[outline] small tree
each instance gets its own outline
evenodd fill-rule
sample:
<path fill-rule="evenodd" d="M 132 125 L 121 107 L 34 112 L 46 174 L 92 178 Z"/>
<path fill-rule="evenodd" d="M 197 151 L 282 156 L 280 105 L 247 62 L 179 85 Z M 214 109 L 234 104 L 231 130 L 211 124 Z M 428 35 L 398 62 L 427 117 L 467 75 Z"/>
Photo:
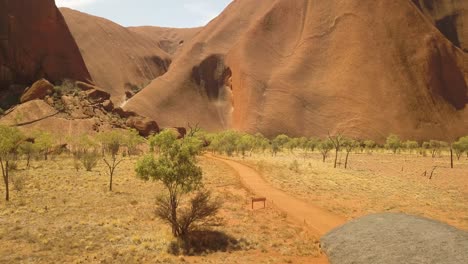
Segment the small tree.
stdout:
<path fill-rule="evenodd" d="M 330 150 L 333 149 L 333 143 L 329 140 L 327 139 L 322 141 L 318 144 L 318 148 L 321 153 L 323 158 L 323 162 L 325 162 L 326 158 L 327 157 Z"/>
<path fill-rule="evenodd" d="M 225 152 L 224 153 L 228 156 L 233 156 L 234 152 L 239 149 L 237 149 L 237 143 L 239 139 L 242 136 L 237 132 L 232 130 L 228 130 L 217 134 L 213 137 L 213 139 L 211 143 L 211 148 L 219 153 Z"/>
<path fill-rule="evenodd" d="M 277 141 L 273 140 L 272 142 L 271 140 L 271 150 L 272 156 L 276 156 L 279 151 L 281 151 L 281 149 L 280 145 Z"/>
<path fill-rule="evenodd" d="M 164 130 L 157 134 L 152 135 L 149 139 L 150 149 L 152 151 L 163 152 L 170 148 L 173 141 L 177 139 L 177 134 L 172 130 L 167 129 L 169 130 Z"/>
<path fill-rule="evenodd" d="M 452 147 L 457 157 L 457 160 L 459 160 L 463 153 L 466 152 L 468 153 L 468 136 L 466 136 L 459 139 L 459 140 L 452 144 Z"/>
<path fill-rule="evenodd" d="M 279 151 L 282 151 L 283 147 L 290 141 L 290 139 L 287 135 L 283 134 L 279 135 L 276 138 L 272 140 L 272 147 L 273 145 L 277 147 Z"/>
<path fill-rule="evenodd" d="M 368 153 L 370 153 L 374 150 L 377 145 L 375 141 L 371 140 L 365 140 L 364 143 L 364 145 Z"/>
<path fill-rule="evenodd" d="M 306 145 L 307 149 L 308 149 L 312 152 L 314 152 L 318 145 L 319 145 L 320 141 L 320 139 L 315 137 L 312 137 L 307 141 Z"/>
<path fill-rule="evenodd" d="M 161 182 L 167 190 L 167 196 L 158 197 L 156 215 L 171 225 L 173 235 L 186 241 L 190 232 L 196 223 L 202 221 L 215 214 L 220 207 L 219 203 L 211 201 L 209 192 L 201 191 L 192 198 L 190 204 L 189 209 L 184 210 L 180 208 L 182 197 L 187 194 L 193 191 L 200 190 L 202 183 L 202 172 L 201 168 L 197 166 L 196 157 L 201 151 L 202 142 L 194 137 L 187 137 L 183 139 L 173 139 L 172 142 L 167 142 L 167 148 L 161 149 L 161 153 L 157 159 L 152 155 L 148 155 L 139 160 L 136 167 L 137 176 L 145 180 L 151 179 Z"/>
<path fill-rule="evenodd" d="M 0 125 L 0 165 L 5 186 L 5 200 L 9 201 L 10 197 L 9 196 L 9 184 L 10 180 L 9 178 L 10 162 L 16 153 L 17 149 L 18 149 L 19 145 L 23 138 L 23 136 L 18 129 Z"/>
<path fill-rule="evenodd" d="M 129 129 L 131 130 L 126 130 L 124 134 L 124 138 L 125 144 L 127 148 L 127 152 L 129 156 L 137 154 L 138 150 L 138 146 L 139 146 L 145 142 L 145 139 L 139 135 L 138 131 L 134 129 Z"/>
<path fill-rule="evenodd" d="M 43 154 L 42 155 L 44 156 L 44 160 L 48 160 L 48 155 L 51 148 L 53 147 L 54 143 L 54 138 L 52 134 L 48 132 L 38 131 L 34 137 L 35 139 L 35 143 L 34 143 L 36 147 L 38 152 Z"/>
<path fill-rule="evenodd" d="M 295 149 L 299 147 L 300 147 L 300 139 L 298 138 L 292 138 L 287 142 L 286 142 L 284 146 L 288 149 L 291 154 L 293 154 L 294 150 Z"/>
<path fill-rule="evenodd" d="M 30 168 L 30 161 L 33 156 L 37 153 L 37 147 L 33 142 L 29 141 L 23 141 L 19 146 L 19 147 L 18 151 L 20 155 L 24 155 L 26 159 L 27 165 L 26 163 L 27 168 Z"/>
<path fill-rule="evenodd" d="M 301 138 L 296 138 L 298 147 L 302 149 L 307 151 L 308 146 L 307 144 L 308 142 L 308 138 L 304 137 L 299 137 Z"/>
<path fill-rule="evenodd" d="M 408 150 L 410 154 L 412 154 L 414 150 L 418 149 L 419 147 L 419 143 L 416 141 L 406 140 L 408 141 L 406 141 L 401 145 L 405 146 L 403 147 Z"/>
<path fill-rule="evenodd" d="M 347 168 L 348 160 L 349 155 L 352 150 L 359 146 L 359 144 L 356 140 L 350 139 L 344 139 L 343 144 L 344 147 L 346 151 L 345 165 L 345 169 Z"/>
<path fill-rule="evenodd" d="M 432 157 L 435 158 L 438 153 L 440 155 L 442 148 L 447 147 L 448 145 L 446 142 L 434 140 L 430 140 L 428 144 L 428 145 L 431 150 Z"/>
<path fill-rule="evenodd" d="M 246 152 L 253 149 L 254 145 L 254 141 L 253 137 L 247 134 L 245 134 L 243 135 L 237 139 L 236 143 L 237 147 L 237 150 L 241 153 L 243 160 L 245 157 Z"/>
<path fill-rule="evenodd" d="M 332 143 L 332 144 L 335 150 L 334 168 L 336 168 L 337 167 L 338 153 L 341 149 L 343 143 L 343 139 L 344 139 L 341 133 L 340 132 L 333 136 L 329 134 L 328 138 Z"/>
<path fill-rule="evenodd" d="M 109 191 L 112 191 L 113 175 L 114 177 L 115 170 L 118 166 L 123 160 L 123 158 L 119 158 L 118 155 L 120 149 L 125 142 L 125 138 L 120 132 L 116 131 L 109 132 L 105 132 L 98 134 L 98 138 L 104 150 L 105 156 L 103 159 L 107 167 L 108 167 L 110 179 L 109 184 Z M 108 159 L 106 155 L 110 156 Z"/>
<path fill-rule="evenodd" d="M 263 153 L 269 148 L 270 144 L 269 140 L 264 137 L 261 133 L 256 133 L 254 136 L 254 148 L 261 151 Z"/>
<path fill-rule="evenodd" d="M 385 147 L 388 149 L 392 150 L 393 153 L 396 154 L 399 148 L 400 150 L 401 146 L 401 142 L 400 138 L 397 135 L 391 134 L 387 137 Z"/>

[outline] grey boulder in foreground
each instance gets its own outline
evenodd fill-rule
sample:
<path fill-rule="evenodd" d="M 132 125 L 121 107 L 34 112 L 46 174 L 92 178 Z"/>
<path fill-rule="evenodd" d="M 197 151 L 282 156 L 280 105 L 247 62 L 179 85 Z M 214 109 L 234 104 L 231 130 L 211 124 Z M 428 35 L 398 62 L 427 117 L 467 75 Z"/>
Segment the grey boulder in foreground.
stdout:
<path fill-rule="evenodd" d="M 468 264 L 468 232 L 461 230 L 449 225 L 430 219 L 398 213 L 382 213 L 365 216 L 351 221 L 329 232 L 321 238 L 322 248 L 328 256 L 331 264 L 343 264 L 347 263 L 360 264 L 391 264 L 395 263 L 402 264 L 427 264 L 431 263 L 438 264 Z"/>

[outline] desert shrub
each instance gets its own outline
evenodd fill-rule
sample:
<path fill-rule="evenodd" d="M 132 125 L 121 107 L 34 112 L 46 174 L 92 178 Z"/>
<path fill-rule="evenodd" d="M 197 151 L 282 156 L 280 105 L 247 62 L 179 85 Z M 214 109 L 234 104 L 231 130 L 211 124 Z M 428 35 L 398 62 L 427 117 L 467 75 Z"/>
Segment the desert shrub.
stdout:
<path fill-rule="evenodd" d="M 27 164 L 27 168 L 29 168 L 31 159 L 35 156 L 38 151 L 37 145 L 36 145 L 33 143 L 28 141 L 24 141 L 19 145 L 19 149 L 18 150 L 20 155 L 22 155 L 25 157 Z"/>
<path fill-rule="evenodd" d="M 276 141 L 272 141 L 271 144 L 271 152 L 273 156 L 276 156 L 278 152 L 282 151 L 281 150 L 280 144 Z"/>
<path fill-rule="evenodd" d="M 165 130 L 157 134 L 152 135 L 149 139 L 150 149 L 151 151 L 164 152 L 171 147 L 173 143 L 177 138 L 177 134 L 172 130 Z"/>
<path fill-rule="evenodd" d="M 322 141 L 318 144 L 318 148 L 321 154 L 322 154 L 323 162 L 325 162 L 326 158 L 327 158 L 329 153 L 332 148 L 333 150 L 333 143 L 328 139 Z"/>
<path fill-rule="evenodd" d="M 319 138 L 311 137 L 311 139 L 310 137 L 306 143 L 303 148 L 306 150 L 311 150 L 309 151 L 314 152 L 320 142 L 320 140 Z"/>
<path fill-rule="evenodd" d="M 453 150 L 454 150 L 458 160 L 459 160 L 461 156 L 464 152 L 468 153 L 468 136 L 464 136 L 466 137 L 462 137 L 452 145 Z"/>
<path fill-rule="evenodd" d="M 269 148 L 270 144 L 269 140 L 266 138 L 260 133 L 256 133 L 254 136 L 254 150 L 257 150 L 263 153 Z"/>
<path fill-rule="evenodd" d="M 24 188 L 26 184 L 27 180 L 27 176 L 23 174 L 19 173 L 17 173 L 13 175 L 12 174 L 11 181 L 13 185 L 14 190 L 18 191 L 22 191 Z"/>
<path fill-rule="evenodd" d="M 245 155 L 247 151 L 253 152 L 252 151 L 255 146 L 255 138 L 252 136 L 248 134 L 243 134 L 237 139 L 235 143 L 236 143 L 237 150 L 242 156 L 242 158 L 245 158 Z"/>
<path fill-rule="evenodd" d="M 401 147 L 401 141 L 398 135 L 391 134 L 387 137 L 385 147 L 390 150 L 395 154 L 397 153 L 397 152 Z"/>
<path fill-rule="evenodd" d="M 35 144 L 36 151 L 43 155 L 45 161 L 48 159 L 49 152 L 54 145 L 55 141 L 54 142 L 54 137 L 51 133 L 47 132 L 39 131 L 34 134 L 35 141 L 34 146 Z"/>
<path fill-rule="evenodd" d="M 72 80 L 64 79 L 61 84 L 57 86 L 54 86 L 54 92 L 53 96 L 57 98 L 58 98 L 63 95 L 67 95 L 72 94 L 76 95 L 79 91 L 82 91 L 77 87 L 76 87 L 74 82 Z"/>
<path fill-rule="evenodd" d="M 92 169 L 96 167 L 99 159 L 99 154 L 96 150 L 92 150 L 90 151 L 86 151 L 82 153 L 78 156 L 80 156 L 79 158 L 83 166 L 86 170 L 87 171 L 92 171 Z"/>
<path fill-rule="evenodd" d="M 157 200 L 156 216 L 171 225 L 173 235 L 185 241 L 189 241 L 190 233 L 201 226 L 207 226 L 211 224 L 210 218 L 215 215 L 220 207 L 220 203 L 212 199 L 210 192 L 202 189 L 202 170 L 197 164 L 196 156 L 200 153 L 202 144 L 200 140 L 194 137 L 188 137 L 181 139 L 167 136 L 160 148 L 160 154 L 157 159 L 151 154 L 144 157 L 138 161 L 136 168 L 137 176 L 145 180 L 152 180 L 161 182 L 165 187 L 167 191 L 164 195 L 160 196 Z M 182 197 L 195 193 L 190 199 L 188 204 L 182 205 Z"/>
<path fill-rule="evenodd" d="M 5 112 L 1 107 L 0 110 L 0 115 L 3 115 Z"/>
<path fill-rule="evenodd" d="M 367 152 L 370 153 L 376 148 L 377 144 L 375 141 L 371 140 L 366 140 L 363 142 L 363 146 L 364 145 Z"/>
<path fill-rule="evenodd" d="M 127 138 L 118 131 L 112 131 L 108 132 L 103 132 L 98 135 L 98 139 L 100 142 L 105 154 L 104 161 L 109 171 L 110 180 L 109 185 L 109 191 L 112 191 L 112 186 L 113 178 L 115 170 L 122 161 L 124 157 L 118 157 L 119 151 L 125 143 Z"/>
<path fill-rule="evenodd" d="M 237 150 L 238 152 L 237 144 L 242 136 L 243 135 L 233 130 L 229 130 L 217 134 L 213 136 L 210 146 L 211 149 L 219 153 L 224 153 L 229 156 L 233 156 L 233 155 Z"/>
<path fill-rule="evenodd" d="M 129 129 L 131 130 L 126 130 L 124 134 L 124 141 L 125 145 L 127 148 L 127 154 L 130 156 L 134 155 L 138 155 L 140 152 L 138 148 L 141 145 L 145 142 L 145 139 L 139 135 L 138 131 L 134 129 Z M 122 154 L 125 155 L 125 153 Z"/>
<path fill-rule="evenodd" d="M 87 171 L 90 171 L 97 166 L 98 161 L 100 156 L 99 149 L 99 145 L 94 138 L 88 135 L 84 134 L 77 137 L 75 136 L 67 138 L 67 140 L 69 143 L 70 150 L 73 156 L 74 160 L 74 169 L 79 170 L 77 163 L 79 161 Z"/>
<path fill-rule="evenodd" d="M 411 153 L 418 148 L 419 148 L 419 143 L 416 141 L 406 140 L 408 141 L 406 141 L 402 144 L 405 149 L 409 150 L 410 154 Z"/>
<path fill-rule="evenodd" d="M 282 151 L 282 150 L 291 139 L 286 135 L 284 134 L 280 134 L 272 140 L 272 146 L 273 144 L 280 150 L 278 151 Z"/>
<path fill-rule="evenodd" d="M 429 143 L 429 147 L 431 151 L 432 155 L 432 157 L 436 157 L 436 155 L 440 156 L 443 148 L 444 148 L 448 147 L 448 143 L 441 141 L 434 140 L 430 140 Z"/>
<path fill-rule="evenodd" d="M 15 166 L 10 165 L 10 162 L 15 162 L 15 158 L 17 154 L 17 150 L 20 143 L 24 137 L 22 133 L 16 128 L 0 125 L 0 164 L 4 185 L 5 183 L 5 200 L 9 202 L 9 193 L 10 173 L 10 169 Z"/>

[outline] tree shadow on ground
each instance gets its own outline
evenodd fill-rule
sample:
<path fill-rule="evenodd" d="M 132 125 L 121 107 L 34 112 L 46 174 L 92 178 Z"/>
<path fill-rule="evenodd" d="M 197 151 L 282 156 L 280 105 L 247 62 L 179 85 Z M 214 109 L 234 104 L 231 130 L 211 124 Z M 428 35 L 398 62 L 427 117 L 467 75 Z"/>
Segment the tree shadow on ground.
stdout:
<path fill-rule="evenodd" d="M 234 251 L 242 249 L 241 244 L 237 239 L 222 232 L 218 231 L 213 231 L 205 230 L 203 231 L 195 231 L 191 232 L 189 237 L 185 240 L 180 240 L 171 242 L 169 246 L 168 252 L 175 255 L 181 255 L 179 254 L 190 255 L 199 255 L 208 253 Z"/>

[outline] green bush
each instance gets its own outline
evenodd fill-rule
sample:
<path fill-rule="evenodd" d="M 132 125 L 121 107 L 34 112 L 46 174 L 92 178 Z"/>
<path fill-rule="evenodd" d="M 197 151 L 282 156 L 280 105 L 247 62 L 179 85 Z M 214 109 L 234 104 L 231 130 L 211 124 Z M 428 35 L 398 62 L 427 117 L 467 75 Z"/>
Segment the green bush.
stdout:
<path fill-rule="evenodd" d="M 82 163 L 84 168 L 88 171 L 92 171 L 92 169 L 96 167 L 98 162 L 99 156 L 98 152 L 93 150 L 94 151 L 88 151 L 81 153 L 80 158 L 81 163 Z"/>

